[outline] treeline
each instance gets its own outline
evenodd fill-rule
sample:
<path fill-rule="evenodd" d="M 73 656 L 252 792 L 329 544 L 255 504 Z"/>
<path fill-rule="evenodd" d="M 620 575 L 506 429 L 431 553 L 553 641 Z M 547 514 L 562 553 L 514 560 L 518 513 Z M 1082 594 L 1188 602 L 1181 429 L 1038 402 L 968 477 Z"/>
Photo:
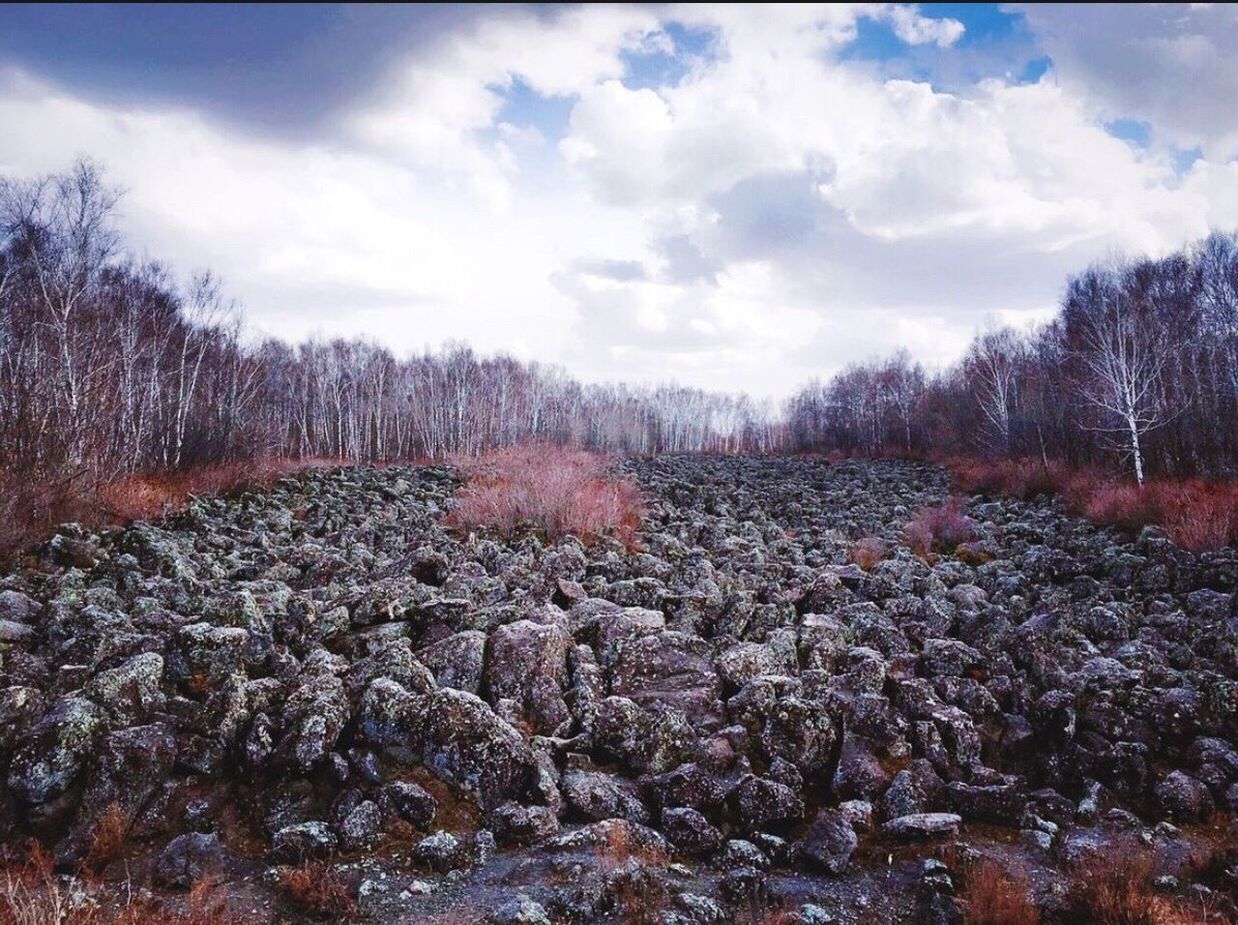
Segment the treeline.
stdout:
<path fill-rule="evenodd" d="M 10 519 L 17 498 L 53 497 L 140 473 L 171 472 L 242 460 L 329 458 L 366 461 L 466 455 L 532 441 L 627 453 L 825 451 L 872 455 L 975 454 L 1073 466 L 1121 465 L 1140 483 L 1147 475 L 1233 477 L 1238 461 L 1238 236 L 1218 234 L 1163 260 L 1111 261 L 1069 280 L 1058 318 L 1032 333 L 996 329 L 977 336 L 961 363 L 931 375 L 904 350 L 885 361 L 856 364 L 827 382 L 808 384 L 778 412 L 766 403 L 688 388 L 582 384 L 555 368 L 502 356 L 480 357 L 461 345 L 402 359 L 366 341 L 248 342 L 236 314 L 209 273 L 179 283 L 163 266 L 128 255 L 113 225 L 118 196 L 94 165 L 84 160 L 65 173 L 35 181 L 0 180 L 0 499 Z"/>
<path fill-rule="evenodd" d="M 1238 234 L 1215 233 L 1191 247 L 1161 259 L 1112 260 L 1092 267 L 1068 281 L 1058 317 L 1031 333 L 1002 328 L 977 334 L 961 363 L 931 376 L 904 351 L 885 361 L 856 364 L 827 382 L 812 382 L 787 402 L 788 445 L 797 450 L 830 450 L 869 455 L 900 454 L 977 455 L 1001 458 L 1029 457 L 1072 467 L 1121 467 L 1140 485 L 1151 475 L 1177 478 L 1200 475 L 1228 478 L 1238 474 Z"/>
<path fill-rule="evenodd" d="M 360 461 L 475 454 L 532 439 L 621 452 L 773 450 L 777 439 L 776 413 L 745 398 L 676 387 L 638 388 L 581 384 L 554 368 L 504 357 L 481 358 L 461 345 L 404 360 L 366 342 L 337 340 L 292 346 L 276 340 L 250 345 L 242 338 L 238 318 L 209 274 L 181 285 L 158 263 L 136 261 L 126 253 L 113 225 L 118 196 L 94 165 L 83 160 L 67 173 L 35 181 L 0 180 L 0 471 L 8 485 L 56 486 L 256 457 L 329 457 Z"/>

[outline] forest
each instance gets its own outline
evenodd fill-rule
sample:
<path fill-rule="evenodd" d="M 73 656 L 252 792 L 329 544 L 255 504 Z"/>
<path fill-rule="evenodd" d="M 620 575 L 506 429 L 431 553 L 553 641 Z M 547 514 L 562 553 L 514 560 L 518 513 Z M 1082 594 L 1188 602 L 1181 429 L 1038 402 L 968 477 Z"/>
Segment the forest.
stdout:
<path fill-rule="evenodd" d="M 1220 232 L 1165 258 L 1110 259 L 1065 282 L 1060 310 L 1053 322 L 1031 331 L 990 328 L 978 333 L 959 364 L 931 372 L 904 350 L 887 359 L 859 361 L 828 381 L 812 381 L 779 408 L 741 394 L 720 394 L 672 385 L 581 384 L 559 368 L 502 356 L 481 357 L 462 344 L 403 358 L 367 340 L 312 340 L 298 344 L 246 336 L 239 311 L 208 272 L 184 282 L 165 266 L 133 257 L 115 228 L 120 195 L 97 164 L 82 159 L 68 172 L 35 180 L 0 179 L 0 491 L 8 522 L 55 518 L 59 501 L 138 473 L 174 472 L 234 461 L 330 459 L 356 462 L 467 456 L 531 441 L 628 454 L 823 452 L 876 456 L 966 454 L 988 459 L 1028 458 L 1073 467 L 1102 467 L 1140 485 L 1149 478 L 1233 477 L 1238 456 L 1238 235 Z"/>

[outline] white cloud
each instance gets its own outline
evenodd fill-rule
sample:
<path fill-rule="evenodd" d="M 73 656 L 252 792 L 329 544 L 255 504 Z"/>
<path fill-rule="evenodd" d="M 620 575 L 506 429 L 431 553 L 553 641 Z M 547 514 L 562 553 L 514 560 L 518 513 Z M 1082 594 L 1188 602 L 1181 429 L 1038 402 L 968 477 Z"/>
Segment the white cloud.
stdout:
<path fill-rule="evenodd" d="M 1238 8 L 1231 4 L 1176 4 L 1154 3 L 1111 6 L 1100 4 L 1031 4 L 1020 8 L 1051 56 L 1062 84 L 1071 86 L 1102 118 L 1147 120 L 1163 141 L 1181 148 L 1201 147 L 1211 160 L 1224 161 L 1238 157 L 1238 117 L 1234 114 L 1238 85 Z"/>
<path fill-rule="evenodd" d="M 314 332 L 368 335 L 404 350 L 453 338 L 566 365 L 585 379 L 666 380 L 783 395 L 804 378 L 904 344 L 933 363 L 951 360 L 985 318 L 1042 319 L 1053 307 L 1068 273 L 1115 248 L 1160 253 L 1217 226 L 1238 225 L 1238 165 L 1209 154 L 1179 178 L 1166 150 L 1139 150 L 1105 132 L 1100 120 L 1132 112 L 1069 60 L 1036 85 L 991 80 L 947 94 L 919 81 L 885 80 L 840 56 L 863 16 L 886 22 L 902 41 L 947 49 L 963 27 L 901 5 L 777 7 L 581 7 L 542 12 L 490 10 L 430 44 L 339 117 L 336 134 L 310 145 L 244 136 L 199 112 L 88 103 L 35 78 L 9 73 L 0 83 L 0 171 L 26 174 L 61 168 L 77 153 L 93 154 L 129 192 L 124 202 L 126 231 L 140 246 L 184 269 L 207 264 L 220 271 L 258 328 L 295 338 Z M 1204 129 L 1146 103 L 1132 114 L 1170 134 L 1220 152 L 1238 119 L 1216 109 L 1212 84 L 1199 104 L 1215 113 Z M 564 137 L 502 120 L 516 83 L 571 107 Z M 682 67 L 661 84 L 631 80 L 632 56 L 672 58 Z M 673 47 L 671 21 L 712 35 L 708 50 L 689 59 Z M 1119 12 L 1080 31 L 1138 34 L 1144 14 Z"/>

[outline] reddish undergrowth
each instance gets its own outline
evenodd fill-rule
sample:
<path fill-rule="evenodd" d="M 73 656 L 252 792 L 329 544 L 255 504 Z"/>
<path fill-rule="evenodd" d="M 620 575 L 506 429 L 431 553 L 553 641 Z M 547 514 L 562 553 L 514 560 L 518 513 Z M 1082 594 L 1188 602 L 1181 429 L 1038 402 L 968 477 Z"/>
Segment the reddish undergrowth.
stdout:
<path fill-rule="evenodd" d="M 1029 499 L 1038 495 L 1059 497 L 1070 512 L 1095 522 L 1134 532 L 1148 525 L 1162 526 L 1180 546 L 1198 552 L 1238 544 L 1238 483 L 1209 481 L 1204 479 L 1152 480 L 1140 487 L 1095 470 L 1074 470 L 1058 463 L 1027 459 L 985 461 L 958 457 L 942 460 L 954 476 L 960 488 L 969 492 Z"/>
<path fill-rule="evenodd" d="M 287 866 L 280 868 L 279 883 L 281 891 L 290 904 L 300 911 L 318 916 L 347 920 L 355 911 L 355 904 L 348 889 L 329 863 L 321 861 L 311 861 L 299 866 Z"/>
<path fill-rule="evenodd" d="M 859 539 L 848 552 L 848 560 L 865 571 L 869 571 L 877 564 L 888 557 L 889 552 L 884 542 L 878 537 L 869 536 Z"/>
<path fill-rule="evenodd" d="M 85 866 L 72 879 L 57 874 L 51 853 L 35 841 L 22 848 L 10 845 L 0 853 L 0 925 L 242 925 L 256 920 L 232 909 L 217 882 L 205 878 L 195 883 L 187 894 L 173 902 L 163 901 L 127 881 L 103 883 Z"/>
<path fill-rule="evenodd" d="M 1040 917 L 1030 897 L 1030 887 L 1027 877 L 1018 872 L 1011 871 L 994 861 L 983 859 L 968 867 L 965 877 L 965 884 L 960 896 L 964 903 L 964 925 L 1037 925 Z"/>
<path fill-rule="evenodd" d="M 935 553 L 952 552 L 975 537 L 975 526 L 972 520 L 963 513 L 961 500 L 952 498 L 943 504 L 921 509 L 905 527 L 908 544 L 914 552 L 926 559 Z"/>
<path fill-rule="evenodd" d="M 269 459 L 201 466 L 175 471 L 135 474 L 108 481 L 94 481 L 84 478 L 43 482 L 0 471 L 0 562 L 47 537 L 57 524 L 74 520 L 93 530 L 124 525 L 136 520 L 152 520 L 184 508 L 193 496 L 224 495 L 248 488 L 268 486 L 279 478 L 306 468 L 345 465 L 343 461 L 313 458 L 297 460 Z"/>
<path fill-rule="evenodd" d="M 478 459 L 462 463 L 469 481 L 459 494 L 450 522 L 463 529 L 487 528 L 509 538 L 530 524 L 552 539 L 571 534 L 587 542 L 608 535 L 634 546 L 644 512 L 638 488 L 631 482 L 608 473 L 605 459 L 591 453 L 552 445 L 526 445 L 492 451 Z"/>

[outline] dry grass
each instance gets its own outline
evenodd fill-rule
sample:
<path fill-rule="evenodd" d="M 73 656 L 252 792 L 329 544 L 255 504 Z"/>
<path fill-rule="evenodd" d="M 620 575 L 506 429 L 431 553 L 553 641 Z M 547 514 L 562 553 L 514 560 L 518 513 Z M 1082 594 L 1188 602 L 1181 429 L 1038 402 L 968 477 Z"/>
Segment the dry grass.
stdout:
<path fill-rule="evenodd" d="M 599 871 L 606 884 L 615 910 L 626 925 L 652 925 L 662 921 L 662 910 L 667 898 L 665 887 L 653 871 L 667 864 L 669 860 L 665 853 L 653 846 L 641 844 L 633 837 L 630 829 L 625 824 L 614 824 L 606 829 L 595 847 Z"/>
<path fill-rule="evenodd" d="M 52 854 L 35 841 L 21 850 L 9 849 L 0 857 L 0 925 L 243 925 L 245 917 L 233 911 L 216 883 L 208 878 L 195 883 L 184 900 L 172 906 L 148 895 L 136 893 L 129 880 L 105 884 L 91 876 L 63 878 L 56 873 Z"/>
<path fill-rule="evenodd" d="M 120 856 L 125 844 L 131 824 L 131 819 L 118 803 L 111 803 L 94 825 L 90 844 L 82 864 L 84 870 L 92 872 L 100 872 L 111 862 Z"/>
<path fill-rule="evenodd" d="M 1081 922 L 1090 925 L 1165 925 L 1152 881 L 1156 871 L 1156 861 L 1152 853 L 1132 843 L 1121 843 L 1109 850 L 1089 856 L 1077 870 L 1070 896 L 1072 911 Z"/>
<path fill-rule="evenodd" d="M 1090 520 L 1132 532 L 1149 525 L 1161 525 L 1180 546 L 1198 552 L 1238 544 L 1238 484 L 1197 479 L 1148 481 L 1142 488 L 1108 474 L 1087 470 L 1073 470 L 1060 464 L 1026 459 L 986 461 L 962 458 L 943 459 L 963 491 L 1028 499 L 1039 495 L 1060 497 L 1069 511 Z"/>
<path fill-rule="evenodd" d="M 494 451 L 463 465 L 470 479 L 460 493 L 450 521 L 462 529 L 485 528 L 509 537 L 530 525 L 552 539 L 570 534 L 587 541 L 610 535 L 632 546 L 641 525 L 643 507 L 637 487 L 632 482 L 608 475 L 604 459 L 592 453 L 549 445 L 527 445 Z"/>
<path fill-rule="evenodd" d="M 1009 871 L 994 861 L 985 858 L 969 867 L 965 875 L 965 885 L 960 897 L 966 903 L 964 921 L 968 925 L 1037 925 L 1041 917 L 1030 899 L 1028 879 L 1021 874 Z"/>
<path fill-rule="evenodd" d="M 325 917 L 349 918 L 355 911 L 355 903 L 348 889 L 330 864 L 322 861 L 311 861 L 299 866 L 285 866 L 279 870 L 279 887 L 286 900 L 299 911 Z"/>
<path fill-rule="evenodd" d="M 960 545 L 970 541 L 975 535 L 974 522 L 963 513 L 960 500 L 953 498 L 941 505 L 921 509 L 905 528 L 908 544 L 914 552 L 924 558 L 929 558 L 933 553 L 952 552 Z"/>
<path fill-rule="evenodd" d="M 869 536 L 862 538 L 849 550 L 848 561 L 858 566 L 865 571 L 869 571 L 878 563 L 888 557 L 888 550 L 884 542 L 876 537 Z"/>

